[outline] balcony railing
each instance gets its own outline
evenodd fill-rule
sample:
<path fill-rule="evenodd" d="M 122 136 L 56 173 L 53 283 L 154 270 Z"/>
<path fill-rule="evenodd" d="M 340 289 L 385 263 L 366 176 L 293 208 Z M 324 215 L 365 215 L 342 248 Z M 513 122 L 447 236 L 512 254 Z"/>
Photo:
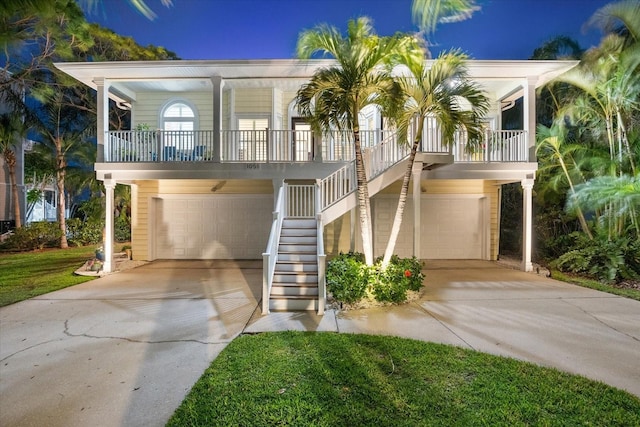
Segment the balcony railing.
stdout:
<path fill-rule="evenodd" d="M 105 161 L 130 163 L 141 162 L 200 162 L 253 163 L 300 163 L 316 161 L 329 162 L 348 162 L 354 159 L 353 135 L 351 131 L 333 131 L 322 135 L 320 144 L 315 141 L 313 131 L 265 130 L 252 131 L 236 130 L 220 130 L 220 148 L 215 146 L 215 134 L 212 130 L 189 131 L 109 131 L 105 143 Z M 452 147 L 445 147 L 437 130 L 430 129 L 425 132 L 420 149 L 422 153 L 453 154 L 455 162 L 529 162 L 526 132 L 521 130 L 501 131 L 488 131 L 483 142 L 473 149 L 469 149 L 464 132 L 459 132 Z M 360 131 L 362 148 L 379 157 L 379 163 L 386 161 L 397 161 L 397 157 L 406 155 L 405 148 L 397 149 L 394 135 L 389 131 Z"/>

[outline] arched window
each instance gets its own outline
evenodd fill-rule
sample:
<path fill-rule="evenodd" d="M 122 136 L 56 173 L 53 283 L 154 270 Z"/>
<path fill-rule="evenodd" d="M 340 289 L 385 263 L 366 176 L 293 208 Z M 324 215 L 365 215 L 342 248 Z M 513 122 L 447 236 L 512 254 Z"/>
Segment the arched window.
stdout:
<path fill-rule="evenodd" d="M 195 130 L 195 114 L 192 108 L 183 102 L 175 102 L 168 105 L 164 110 L 162 116 L 162 129 L 166 131 L 191 131 Z"/>
<path fill-rule="evenodd" d="M 163 152 L 163 160 L 173 160 L 177 158 L 188 158 L 198 144 L 198 139 L 195 131 L 197 130 L 197 115 L 194 107 L 182 100 L 178 100 L 167 103 L 161 111 L 161 121 Z"/>

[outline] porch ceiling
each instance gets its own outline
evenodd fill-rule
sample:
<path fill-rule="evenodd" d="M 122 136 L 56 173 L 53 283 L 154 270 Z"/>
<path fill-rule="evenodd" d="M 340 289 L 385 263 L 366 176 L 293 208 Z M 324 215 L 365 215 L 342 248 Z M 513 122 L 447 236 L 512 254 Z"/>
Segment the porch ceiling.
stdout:
<path fill-rule="evenodd" d="M 140 61 L 64 63 L 55 63 L 56 67 L 90 87 L 96 89 L 95 79 L 105 79 L 111 84 L 118 95 L 152 91 L 192 91 L 212 90 L 211 77 L 221 77 L 226 86 L 261 87 L 273 86 L 274 80 L 279 80 L 278 85 L 290 85 L 296 87 L 309 78 L 319 69 L 336 63 L 331 59 L 312 60 L 289 60 L 238 60 L 226 61 L 216 60 Z M 489 92 L 502 93 L 508 85 L 513 89 L 515 81 L 531 77 L 536 79 L 536 86 L 540 86 L 576 65 L 578 61 L 473 61 L 468 62 L 472 77 L 482 82 Z"/>

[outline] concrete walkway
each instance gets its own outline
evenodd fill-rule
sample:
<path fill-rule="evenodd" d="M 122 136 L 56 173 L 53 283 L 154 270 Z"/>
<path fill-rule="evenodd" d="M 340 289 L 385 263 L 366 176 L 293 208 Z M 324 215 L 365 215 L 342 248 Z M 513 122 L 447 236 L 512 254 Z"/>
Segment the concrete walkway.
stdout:
<path fill-rule="evenodd" d="M 479 261 L 428 262 L 426 286 L 420 299 L 404 306 L 376 308 L 346 312 L 329 311 L 322 317 L 309 313 L 275 313 L 261 317 L 258 306 L 261 286 L 261 262 L 161 261 L 35 298 L 0 309 L 0 426 L 162 426 L 212 360 L 238 333 L 289 330 L 303 330 L 387 334 L 450 344 L 513 357 L 597 379 L 640 396 L 640 302 L 582 288 Z"/>

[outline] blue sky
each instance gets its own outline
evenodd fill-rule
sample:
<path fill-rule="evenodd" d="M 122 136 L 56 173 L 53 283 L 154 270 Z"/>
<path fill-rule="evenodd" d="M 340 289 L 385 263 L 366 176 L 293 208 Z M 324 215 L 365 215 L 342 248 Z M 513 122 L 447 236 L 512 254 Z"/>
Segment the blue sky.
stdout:
<path fill-rule="evenodd" d="M 344 29 L 348 20 L 363 15 L 372 17 L 377 34 L 389 35 L 398 31 L 413 32 L 417 30 L 411 19 L 411 0 L 173 0 L 173 6 L 168 8 L 161 5 L 160 0 L 147 0 L 147 4 L 159 15 L 152 22 L 134 10 L 127 0 L 102 0 L 100 9 L 86 14 L 89 22 L 96 22 L 122 35 L 131 36 L 141 45 L 153 44 L 173 51 L 183 59 L 249 59 L 294 58 L 298 33 L 322 22 Z M 478 0 L 482 9 L 470 20 L 459 23 L 442 25 L 430 39 L 434 55 L 443 49 L 460 48 L 475 59 L 528 59 L 536 47 L 556 35 L 566 35 L 576 39 L 584 49 L 598 44 L 601 34 L 595 27 L 586 32 L 582 30 L 583 25 L 597 9 L 609 2 L 602 0 Z"/>

